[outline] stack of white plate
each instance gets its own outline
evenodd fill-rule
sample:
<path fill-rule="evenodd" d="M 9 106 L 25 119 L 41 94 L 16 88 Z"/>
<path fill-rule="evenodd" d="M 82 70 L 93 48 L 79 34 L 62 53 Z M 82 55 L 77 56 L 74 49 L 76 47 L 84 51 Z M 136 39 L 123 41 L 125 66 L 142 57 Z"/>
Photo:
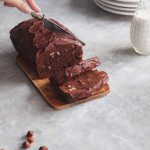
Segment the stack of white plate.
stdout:
<path fill-rule="evenodd" d="M 137 7 L 139 0 L 93 0 L 96 4 L 97 5 L 101 8 L 107 11 L 118 14 L 123 15 L 134 15 L 134 13 Z"/>

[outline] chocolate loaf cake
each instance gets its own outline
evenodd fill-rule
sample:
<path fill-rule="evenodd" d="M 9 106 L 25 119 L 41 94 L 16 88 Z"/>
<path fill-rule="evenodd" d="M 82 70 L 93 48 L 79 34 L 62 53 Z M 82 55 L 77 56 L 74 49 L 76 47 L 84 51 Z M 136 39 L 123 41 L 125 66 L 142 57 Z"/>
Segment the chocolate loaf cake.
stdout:
<path fill-rule="evenodd" d="M 55 75 L 60 73 L 61 74 L 60 70 L 77 64 L 82 60 L 82 53 L 83 55 L 82 47 L 83 45 L 71 35 L 62 33 L 58 33 L 48 30 L 44 28 L 42 22 L 34 19 L 30 19 L 30 20 L 22 22 L 10 31 L 10 37 L 14 46 L 18 53 L 31 68 L 35 71 L 39 78 L 45 78 L 51 76 L 55 76 Z"/>
<path fill-rule="evenodd" d="M 82 61 L 77 64 L 67 68 L 63 68 L 62 70 L 57 70 L 60 71 L 56 73 L 55 76 L 53 76 L 51 80 L 55 80 L 52 82 L 55 82 L 55 84 L 60 85 L 66 81 L 72 78 L 73 77 L 89 70 L 91 70 L 95 68 L 100 65 L 100 59 L 98 57 L 95 57 L 85 60 Z"/>
<path fill-rule="evenodd" d="M 75 102 L 92 96 L 99 94 L 99 93 L 103 86 L 105 86 L 107 84 L 108 78 L 107 73 L 106 73 L 102 71 L 100 72 L 96 70 L 89 70 L 69 80 L 62 85 L 58 87 L 59 92 L 62 98 L 69 103 Z"/>

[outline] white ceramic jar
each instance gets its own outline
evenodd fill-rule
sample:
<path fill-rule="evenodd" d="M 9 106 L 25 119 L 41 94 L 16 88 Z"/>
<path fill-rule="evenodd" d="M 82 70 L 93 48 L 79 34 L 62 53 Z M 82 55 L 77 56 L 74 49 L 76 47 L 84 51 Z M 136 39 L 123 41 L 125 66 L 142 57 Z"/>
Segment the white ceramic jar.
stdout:
<path fill-rule="evenodd" d="M 139 5 L 136 11 L 132 21 L 130 32 L 131 40 L 133 47 L 137 53 L 141 54 L 146 55 L 150 54 L 150 0 L 140 0 Z"/>

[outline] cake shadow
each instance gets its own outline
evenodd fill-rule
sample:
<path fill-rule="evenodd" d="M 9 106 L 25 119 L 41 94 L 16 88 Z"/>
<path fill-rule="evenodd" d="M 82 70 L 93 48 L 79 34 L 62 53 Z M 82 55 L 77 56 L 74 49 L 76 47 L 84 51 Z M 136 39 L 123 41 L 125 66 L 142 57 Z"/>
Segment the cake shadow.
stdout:
<path fill-rule="evenodd" d="M 78 14 L 92 17 L 96 19 L 110 20 L 115 21 L 113 20 L 120 21 L 125 21 L 123 22 L 131 20 L 133 18 L 130 16 L 125 16 L 111 13 L 104 10 L 100 8 L 91 0 L 71 0 L 70 2 L 70 6 L 74 11 L 74 13 Z"/>

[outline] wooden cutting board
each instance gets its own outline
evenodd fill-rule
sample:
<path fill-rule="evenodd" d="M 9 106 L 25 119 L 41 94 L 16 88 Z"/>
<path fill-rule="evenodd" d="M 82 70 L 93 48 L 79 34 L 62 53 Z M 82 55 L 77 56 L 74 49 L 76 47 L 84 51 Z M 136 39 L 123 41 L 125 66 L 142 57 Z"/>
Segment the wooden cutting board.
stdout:
<path fill-rule="evenodd" d="M 61 99 L 57 93 L 56 89 L 54 89 L 48 78 L 42 79 L 38 79 L 37 75 L 33 72 L 33 70 L 20 58 L 22 57 L 17 56 L 16 61 L 16 62 L 18 65 L 26 75 L 33 84 L 41 94 L 47 102 L 51 107 L 57 110 L 59 110 L 63 109 L 68 108 L 74 105 L 84 103 L 89 101 L 94 100 L 97 98 L 103 97 L 104 96 L 108 94 L 110 90 L 109 87 L 109 85 L 105 85 L 100 91 L 98 95 L 93 96 L 89 98 L 84 99 L 73 103 L 66 103 L 62 100 Z"/>

